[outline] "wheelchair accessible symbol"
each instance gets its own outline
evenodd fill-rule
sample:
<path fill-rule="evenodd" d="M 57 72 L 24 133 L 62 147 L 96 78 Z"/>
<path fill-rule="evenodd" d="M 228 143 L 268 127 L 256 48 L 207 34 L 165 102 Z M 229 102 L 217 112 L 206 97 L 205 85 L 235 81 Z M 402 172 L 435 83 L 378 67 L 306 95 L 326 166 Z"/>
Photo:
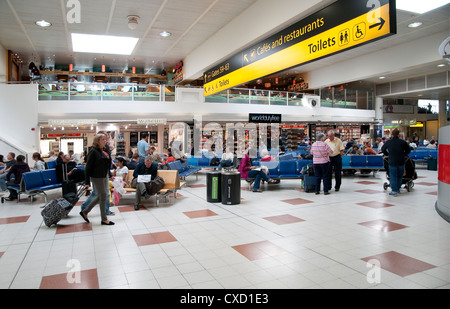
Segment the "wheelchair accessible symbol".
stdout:
<path fill-rule="evenodd" d="M 353 28 L 353 40 L 355 41 L 360 40 L 364 38 L 366 34 L 366 26 L 365 22 L 363 22 L 356 24 Z"/>

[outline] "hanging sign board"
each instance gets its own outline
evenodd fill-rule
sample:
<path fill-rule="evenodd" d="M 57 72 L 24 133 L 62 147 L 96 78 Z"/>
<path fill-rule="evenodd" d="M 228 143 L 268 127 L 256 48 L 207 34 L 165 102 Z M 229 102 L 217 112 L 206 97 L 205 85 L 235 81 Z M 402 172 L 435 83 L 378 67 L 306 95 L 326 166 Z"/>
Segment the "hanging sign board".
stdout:
<path fill-rule="evenodd" d="M 247 82 L 293 67 L 320 59 L 370 42 L 396 33 L 395 0 L 338 0 L 338 1 L 255 45 L 233 56 L 226 61 L 203 73 L 204 83 L 204 97 Z"/>

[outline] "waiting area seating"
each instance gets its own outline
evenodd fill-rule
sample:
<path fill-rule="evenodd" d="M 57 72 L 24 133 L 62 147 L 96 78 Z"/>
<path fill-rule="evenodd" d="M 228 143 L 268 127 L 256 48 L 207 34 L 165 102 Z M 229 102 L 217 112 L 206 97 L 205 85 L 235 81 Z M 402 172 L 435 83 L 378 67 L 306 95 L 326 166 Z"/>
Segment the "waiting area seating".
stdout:
<path fill-rule="evenodd" d="M 56 174 L 56 168 L 39 171 L 33 171 L 27 172 L 22 174 L 22 179 L 19 185 L 15 186 L 8 186 L 8 189 L 16 190 L 18 197 L 18 202 L 20 202 L 20 194 L 26 194 L 30 197 L 32 202 L 34 196 L 40 194 L 44 195 L 45 203 L 47 203 L 47 195 L 45 191 L 62 187 L 62 184 L 58 182 Z"/>
<path fill-rule="evenodd" d="M 165 183 L 164 187 L 155 194 L 156 198 L 156 203 L 158 207 L 161 197 L 164 197 L 166 201 L 170 194 L 173 193 L 175 199 L 177 196 L 177 190 L 181 189 L 186 183 L 179 180 L 178 170 L 158 170 L 157 175 L 158 176 L 164 179 L 164 183 Z M 124 188 L 126 192 L 136 192 L 136 189 L 131 187 L 131 182 L 133 178 L 133 174 L 134 170 L 129 170 L 127 180 L 127 184 Z"/>

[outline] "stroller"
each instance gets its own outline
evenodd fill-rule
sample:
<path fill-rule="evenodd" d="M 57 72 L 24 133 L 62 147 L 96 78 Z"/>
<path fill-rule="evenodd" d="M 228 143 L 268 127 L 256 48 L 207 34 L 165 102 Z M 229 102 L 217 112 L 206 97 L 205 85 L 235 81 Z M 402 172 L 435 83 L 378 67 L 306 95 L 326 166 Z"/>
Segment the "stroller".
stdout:
<path fill-rule="evenodd" d="M 409 156 L 405 156 L 405 168 L 404 173 L 402 179 L 402 186 L 403 184 L 409 193 L 414 186 L 414 182 L 413 181 L 417 179 L 417 174 L 415 170 L 415 163 Z M 388 180 L 390 180 L 389 171 L 388 156 L 384 156 L 383 158 L 383 162 L 384 168 L 386 171 L 386 176 Z M 384 190 L 387 190 L 388 187 L 390 187 L 390 182 L 385 182 L 383 185 Z"/>

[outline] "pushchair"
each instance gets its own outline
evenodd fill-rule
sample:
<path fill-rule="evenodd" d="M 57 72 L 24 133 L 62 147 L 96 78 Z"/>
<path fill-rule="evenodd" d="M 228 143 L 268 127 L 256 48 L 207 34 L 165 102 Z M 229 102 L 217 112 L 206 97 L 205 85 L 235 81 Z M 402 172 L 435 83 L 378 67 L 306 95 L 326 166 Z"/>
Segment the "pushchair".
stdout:
<path fill-rule="evenodd" d="M 417 178 L 417 174 L 415 168 L 415 163 L 409 156 L 405 156 L 405 168 L 404 173 L 402 179 L 402 185 L 406 185 L 403 187 L 406 188 L 409 193 L 411 190 L 414 186 L 414 182 Z M 386 171 L 386 177 L 389 181 L 390 179 L 389 171 L 388 156 L 384 156 L 383 158 L 383 162 L 384 168 Z M 383 185 L 384 190 L 387 190 L 388 187 L 390 187 L 390 182 L 385 182 Z"/>

